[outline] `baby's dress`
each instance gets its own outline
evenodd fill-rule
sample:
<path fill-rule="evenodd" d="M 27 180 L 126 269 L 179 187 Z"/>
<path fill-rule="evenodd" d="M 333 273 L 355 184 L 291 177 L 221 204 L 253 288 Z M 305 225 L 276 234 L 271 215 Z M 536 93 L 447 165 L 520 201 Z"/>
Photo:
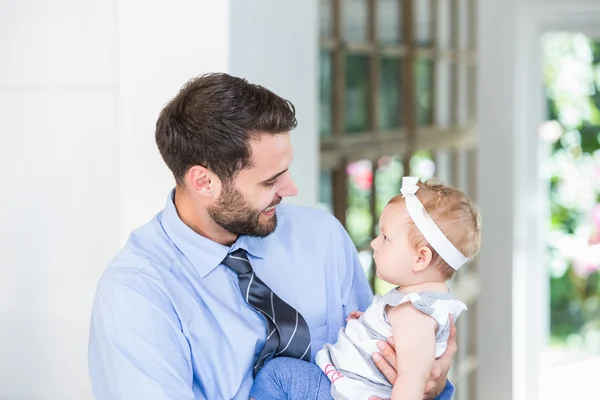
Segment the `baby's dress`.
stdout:
<path fill-rule="evenodd" d="M 371 305 L 360 318 L 348 321 L 346 327 L 341 329 L 336 344 L 327 344 L 317 353 L 315 361 L 332 382 L 331 391 L 332 397 L 336 400 L 342 400 L 367 399 L 372 396 L 387 398 L 391 397 L 392 386 L 377 368 L 371 358 L 372 353 L 379 351 L 376 344 L 379 340 L 385 340 L 392 335 L 392 328 L 389 322 L 385 311 L 387 306 L 396 306 L 410 301 L 416 309 L 434 318 L 438 324 L 438 329 L 436 335 L 436 359 L 446 351 L 450 328 L 449 314 L 456 321 L 460 314 L 467 309 L 466 305 L 458 300 L 450 293 L 440 293 L 428 291 L 417 293 L 404 293 L 392 288 L 387 294 L 375 296 Z"/>

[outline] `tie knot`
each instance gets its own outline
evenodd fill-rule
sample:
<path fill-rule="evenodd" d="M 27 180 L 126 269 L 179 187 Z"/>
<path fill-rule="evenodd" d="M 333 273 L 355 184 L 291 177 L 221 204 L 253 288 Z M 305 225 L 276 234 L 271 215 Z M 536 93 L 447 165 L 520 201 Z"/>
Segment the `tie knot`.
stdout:
<path fill-rule="evenodd" d="M 222 263 L 223 264 L 232 270 L 238 275 L 246 274 L 252 271 L 252 267 L 250 262 L 244 249 L 240 249 L 228 254 L 225 258 Z"/>

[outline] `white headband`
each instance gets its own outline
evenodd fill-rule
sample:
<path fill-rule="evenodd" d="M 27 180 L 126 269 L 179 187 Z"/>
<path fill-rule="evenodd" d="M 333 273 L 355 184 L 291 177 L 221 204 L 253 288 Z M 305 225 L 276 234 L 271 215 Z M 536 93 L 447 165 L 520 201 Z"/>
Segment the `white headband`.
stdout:
<path fill-rule="evenodd" d="M 423 236 L 446 263 L 455 270 L 457 270 L 469 261 L 450 241 L 444 234 L 425 210 L 423 205 L 415 194 L 419 188 L 417 185 L 419 178 L 415 177 L 403 177 L 402 183 L 401 192 L 405 200 L 407 210 L 409 215 Z"/>

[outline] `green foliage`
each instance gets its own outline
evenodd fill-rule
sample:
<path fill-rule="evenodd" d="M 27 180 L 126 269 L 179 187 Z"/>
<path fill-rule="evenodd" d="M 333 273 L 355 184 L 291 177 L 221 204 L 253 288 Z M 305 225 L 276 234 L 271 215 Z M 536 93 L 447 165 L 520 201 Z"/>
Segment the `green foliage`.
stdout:
<path fill-rule="evenodd" d="M 544 75 L 547 92 L 547 106 L 549 119 L 557 122 L 543 126 L 541 134 L 553 151 L 546 169 L 548 174 L 550 195 L 549 248 L 550 259 L 551 327 L 552 344 L 560 343 L 572 346 L 583 346 L 593 350 L 600 350 L 600 244 L 600 106 L 600 43 L 591 41 L 583 35 L 566 33 L 552 33 L 544 36 Z"/>

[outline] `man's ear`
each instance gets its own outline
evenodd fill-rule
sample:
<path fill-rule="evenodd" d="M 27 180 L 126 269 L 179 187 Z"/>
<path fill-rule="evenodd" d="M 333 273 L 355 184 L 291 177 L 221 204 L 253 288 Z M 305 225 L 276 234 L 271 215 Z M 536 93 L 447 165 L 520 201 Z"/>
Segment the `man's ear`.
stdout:
<path fill-rule="evenodd" d="M 430 265 L 432 258 L 432 253 L 431 249 L 427 246 L 423 246 L 417 250 L 417 260 L 413 268 L 413 272 L 419 272 L 423 271 Z"/>
<path fill-rule="evenodd" d="M 186 180 L 190 188 L 202 197 L 209 198 L 214 198 L 218 192 L 220 185 L 220 180 L 213 172 L 202 166 L 197 165 L 190 168 L 186 174 Z"/>

